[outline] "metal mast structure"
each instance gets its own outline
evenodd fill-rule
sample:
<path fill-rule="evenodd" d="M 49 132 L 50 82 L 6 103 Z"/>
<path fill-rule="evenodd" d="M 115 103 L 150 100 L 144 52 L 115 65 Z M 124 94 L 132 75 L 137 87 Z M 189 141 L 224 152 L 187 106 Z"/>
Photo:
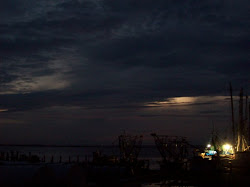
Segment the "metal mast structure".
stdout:
<path fill-rule="evenodd" d="M 250 145 L 250 101 L 248 104 L 249 109 L 248 107 L 248 124 L 249 122 L 248 127 L 248 145 Z"/>
<path fill-rule="evenodd" d="M 187 142 L 185 137 L 173 136 L 161 135 L 157 135 L 154 133 L 150 135 L 152 135 L 155 141 L 156 146 L 160 153 L 163 159 L 163 161 L 181 161 L 185 158 L 187 157 L 188 152 L 187 150 L 188 142 Z"/>
<path fill-rule="evenodd" d="M 243 90 L 241 87 L 239 98 L 240 96 L 239 105 L 239 119 L 238 130 L 237 147 L 237 151 L 240 152 L 244 151 L 246 150 L 248 146 L 246 137 L 247 137 L 246 125 L 244 124 L 246 124 L 246 120 L 244 120 L 243 113 Z"/>
<path fill-rule="evenodd" d="M 143 138 L 143 136 L 142 135 L 138 136 L 132 136 L 124 133 L 118 137 L 119 143 L 120 155 L 120 159 L 126 161 L 132 161 L 137 160 L 141 147 L 142 142 Z"/>
<path fill-rule="evenodd" d="M 233 143 L 234 153 L 235 151 L 236 146 L 235 131 L 235 127 L 234 112 L 233 98 L 232 93 L 232 86 L 230 81 L 230 91 L 231 105 L 232 120 L 232 127 L 233 139 Z"/>

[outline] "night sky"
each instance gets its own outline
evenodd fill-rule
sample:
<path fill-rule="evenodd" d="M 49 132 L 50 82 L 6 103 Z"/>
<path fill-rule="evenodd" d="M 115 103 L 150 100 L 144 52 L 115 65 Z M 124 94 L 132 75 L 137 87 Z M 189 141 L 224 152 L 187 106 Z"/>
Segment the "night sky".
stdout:
<path fill-rule="evenodd" d="M 235 98 L 235 108 L 237 108 L 239 88 L 243 87 L 245 91 L 249 90 L 250 50 L 250 4 L 248 0 L 138 0 L 0 0 L 0 144 L 56 144 L 60 145 L 87 144 L 111 144 L 123 130 L 131 134 L 144 134 L 144 144 L 154 144 L 150 133 L 186 136 L 193 144 L 206 143 L 209 139 L 213 124 L 218 131 L 229 131 L 231 123 L 228 83 L 232 82 Z"/>

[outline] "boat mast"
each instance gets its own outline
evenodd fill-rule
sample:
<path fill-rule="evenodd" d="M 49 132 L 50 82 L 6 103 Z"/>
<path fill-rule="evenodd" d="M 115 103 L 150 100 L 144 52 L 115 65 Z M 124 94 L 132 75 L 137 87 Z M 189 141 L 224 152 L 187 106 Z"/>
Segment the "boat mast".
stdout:
<path fill-rule="evenodd" d="M 248 96 L 246 91 L 246 93 L 245 108 L 245 125 L 246 131 L 247 129 L 248 115 Z M 247 140 L 249 140 L 249 133 L 247 132 L 246 135 L 246 140 L 247 144 L 248 146 L 248 141 Z"/>
<path fill-rule="evenodd" d="M 250 101 L 248 104 L 249 109 L 248 107 L 248 123 L 249 121 L 248 128 L 249 132 L 248 133 L 248 142 L 249 140 L 248 145 L 250 145 Z"/>
<path fill-rule="evenodd" d="M 232 126 L 233 140 L 233 147 L 235 151 L 236 143 L 235 134 L 235 130 L 234 115 L 234 110 L 233 101 L 232 90 L 232 86 L 230 81 L 230 91 L 231 101 L 231 105 L 232 119 Z"/>
<path fill-rule="evenodd" d="M 239 105 L 239 117 L 238 132 L 238 138 L 237 151 L 244 151 L 244 144 L 243 140 L 244 136 L 243 137 L 244 131 L 244 126 L 243 111 L 243 89 L 241 88 L 239 96 L 240 96 Z"/>
<path fill-rule="evenodd" d="M 245 108 L 245 119 L 247 122 L 248 118 L 248 95 L 246 95 Z"/>

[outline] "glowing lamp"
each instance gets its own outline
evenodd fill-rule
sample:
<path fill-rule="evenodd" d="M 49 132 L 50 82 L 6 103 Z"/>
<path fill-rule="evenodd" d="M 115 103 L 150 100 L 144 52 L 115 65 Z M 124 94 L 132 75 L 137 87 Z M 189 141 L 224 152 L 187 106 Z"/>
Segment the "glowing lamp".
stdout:
<path fill-rule="evenodd" d="M 232 145 L 228 144 L 224 144 L 223 146 L 223 150 L 224 148 L 226 152 L 227 151 L 232 148 Z"/>
<path fill-rule="evenodd" d="M 211 144 L 209 144 L 208 143 L 207 148 L 210 148 L 211 146 Z"/>

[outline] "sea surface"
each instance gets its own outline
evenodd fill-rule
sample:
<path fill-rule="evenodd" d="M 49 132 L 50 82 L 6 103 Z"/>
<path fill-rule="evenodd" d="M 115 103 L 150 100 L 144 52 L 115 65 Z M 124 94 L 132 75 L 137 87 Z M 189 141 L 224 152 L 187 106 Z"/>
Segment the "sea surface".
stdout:
<path fill-rule="evenodd" d="M 108 155 L 108 156 L 112 155 L 119 156 L 119 150 L 118 146 L 84 146 L 80 147 L 70 146 L 64 146 L 66 147 L 58 146 L 0 146 L 0 152 L 8 152 L 10 153 L 12 151 L 16 153 L 18 151 L 19 155 L 23 154 L 28 155 L 30 154 L 39 156 L 41 158 L 45 157 L 45 162 L 51 162 L 52 156 L 54 162 L 59 162 L 61 156 L 63 162 L 68 162 L 70 158 L 71 163 L 72 162 L 77 161 L 77 158 L 79 158 L 79 161 L 84 161 L 86 160 L 91 161 L 93 157 L 93 152 L 99 151 L 100 152 L 104 155 Z M 144 159 L 149 160 L 150 165 L 150 169 L 159 169 L 159 164 L 157 162 L 161 160 L 161 156 L 159 152 L 155 146 L 143 146 L 140 151 L 140 153 L 138 157 L 140 159 Z"/>
<path fill-rule="evenodd" d="M 75 147 L 69 146 L 65 147 L 51 146 L 0 146 L 0 152 L 19 152 L 19 154 L 23 154 L 30 155 L 28 154 L 36 155 L 43 159 L 44 155 L 46 159 L 45 161 L 49 163 L 53 155 L 54 163 L 59 162 L 60 157 L 62 157 L 62 162 L 69 162 L 69 156 L 71 161 L 72 162 L 76 162 L 79 156 L 79 161 L 83 161 L 87 160 L 91 161 L 93 157 L 93 152 L 99 151 L 106 155 L 114 155 L 119 156 L 119 148 L 116 146 L 89 146 Z M 145 159 L 149 160 L 150 164 L 150 169 L 159 170 L 159 161 L 161 160 L 161 156 L 159 152 L 155 146 L 142 146 L 139 156 L 139 159 Z M 242 184 L 249 181 L 249 175 L 243 175 L 239 174 L 236 170 L 232 170 L 234 171 L 232 174 L 228 173 L 223 174 L 223 172 L 220 176 L 214 175 L 215 181 L 219 178 L 221 183 L 229 184 L 230 182 L 236 184 L 240 181 L 243 181 Z M 172 182 L 172 179 L 167 179 L 167 180 L 156 182 L 140 182 L 139 186 L 144 187 L 149 187 L 170 186 L 167 184 Z M 18 171 L 13 172 L 18 174 L 17 176 L 16 174 L 17 180 L 19 175 Z M 6 167 L 1 167 L 2 170 L 6 169 Z M 23 176 L 26 173 L 22 171 Z M 185 186 L 190 186 L 189 184 Z M 238 186 L 234 185 L 232 186 Z"/>

